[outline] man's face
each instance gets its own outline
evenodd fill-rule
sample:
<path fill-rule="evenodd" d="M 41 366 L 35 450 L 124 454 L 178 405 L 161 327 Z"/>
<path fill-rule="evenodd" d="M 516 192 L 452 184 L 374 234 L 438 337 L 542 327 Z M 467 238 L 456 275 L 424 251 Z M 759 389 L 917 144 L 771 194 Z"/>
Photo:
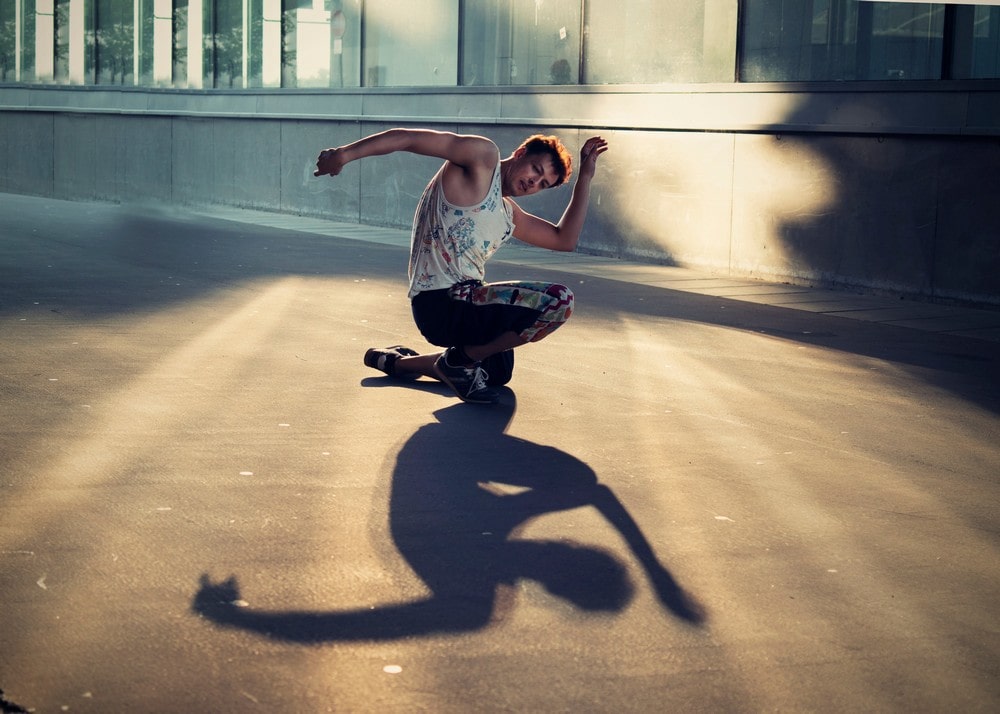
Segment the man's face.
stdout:
<path fill-rule="evenodd" d="M 526 153 L 518 158 L 512 170 L 508 176 L 508 196 L 526 196 L 556 185 L 558 181 L 558 175 L 553 166 L 552 158 L 546 154 L 530 154 Z"/>

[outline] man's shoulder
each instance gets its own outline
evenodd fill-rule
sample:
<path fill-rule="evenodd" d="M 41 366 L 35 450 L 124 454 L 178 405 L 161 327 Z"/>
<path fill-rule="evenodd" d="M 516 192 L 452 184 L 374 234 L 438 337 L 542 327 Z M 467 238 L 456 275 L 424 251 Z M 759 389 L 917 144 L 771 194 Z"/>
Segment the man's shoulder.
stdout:
<path fill-rule="evenodd" d="M 449 159 L 442 176 L 443 187 L 448 201 L 458 206 L 469 206 L 483 200 L 492 185 L 500 159 L 499 149 L 495 143 L 484 137 L 468 135 L 469 143 L 462 149 L 460 158 Z"/>
<path fill-rule="evenodd" d="M 458 135 L 459 155 L 451 162 L 459 165 L 468 170 L 479 168 L 487 169 L 492 172 L 499 160 L 500 154 L 499 148 L 494 141 L 486 137 L 478 135 Z"/>

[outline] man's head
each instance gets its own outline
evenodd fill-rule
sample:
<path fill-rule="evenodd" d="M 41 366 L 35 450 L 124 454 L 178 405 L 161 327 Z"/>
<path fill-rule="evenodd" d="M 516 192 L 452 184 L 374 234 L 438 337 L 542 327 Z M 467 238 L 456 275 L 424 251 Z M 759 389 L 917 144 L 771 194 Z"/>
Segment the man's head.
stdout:
<path fill-rule="evenodd" d="M 505 195 L 519 196 L 532 194 L 546 188 L 552 188 L 566 182 L 572 173 L 572 157 L 560 140 L 556 137 L 537 134 L 527 138 L 512 154 L 513 161 L 505 177 Z"/>

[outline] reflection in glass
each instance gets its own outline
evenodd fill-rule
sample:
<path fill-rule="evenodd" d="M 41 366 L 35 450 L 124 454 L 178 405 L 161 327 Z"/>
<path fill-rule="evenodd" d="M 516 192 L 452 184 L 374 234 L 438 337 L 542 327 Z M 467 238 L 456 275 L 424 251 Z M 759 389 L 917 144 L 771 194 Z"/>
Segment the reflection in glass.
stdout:
<path fill-rule="evenodd" d="M 134 49 L 133 0 L 96 0 L 95 41 L 95 63 L 98 84 L 133 84 L 133 55 Z"/>
<path fill-rule="evenodd" d="M 214 0 L 214 32 L 211 36 L 214 56 L 214 86 L 218 88 L 243 88 L 244 68 L 244 50 L 243 43 L 244 35 L 243 0 Z"/>
<path fill-rule="evenodd" d="M 636 0 L 630 3 L 619 0 L 589 0 L 588 8 L 584 82 L 588 84 L 643 84 L 703 82 L 733 82 L 736 52 L 737 0 Z"/>
<path fill-rule="evenodd" d="M 469 0 L 465 5 L 462 33 L 462 84 L 468 86 L 478 85 L 491 86 L 520 85 L 577 84 L 579 80 L 579 65 L 581 25 L 579 0 L 552 0 L 542 3 L 531 0 L 513 0 L 501 3 L 489 0 Z"/>
<path fill-rule="evenodd" d="M 53 77 L 56 81 L 69 82 L 70 32 L 70 0 L 53 0 L 54 9 L 49 9 L 53 19 L 54 55 L 50 60 L 53 64 Z"/>
<path fill-rule="evenodd" d="M 0 82 L 124 85 L 189 88 L 414 86 L 471 86 L 700 83 L 814 81 L 1000 79 L 1000 7 L 995 5 L 841 0 L 423 0 L 414 3 L 397 0 L 0 0 Z"/>
<path fill-rule="evenodd" d="M 13 0 L 2 0 L 0 4 L 0 82 L 17 81 L 17 56 L 18 52 L 17 33 L 17 6 Z"/>
<path fill-rule="evenodd" d="M 950 71 L 946 78 L 963 79 L 975 79 L 1000 78 L 1000 7 L 961 5 L 953 8 L 954 16 L 953 27 L 954 39 L 948 59 Z"/>
<path fill-rule="evenodd" d="M 36 0 L 23 0 L 20 8 L 19 29 L 15 30 L 18 34 L 18 43 L 16 47 L 20 64 L 16 81 L 26 82 L 35 81 L 36 25 Z"/>
<path fill-rule="evenodd" d="M 188 15 L 189 9 L 188 0 L 173 0 L 172 7 L 173 24 L 172 29 L 172 82 L 175 87 L 187 87 L 188 45 Z"/>
<path fill-rule="evenodd" d="M 420 2 L 401 3 L 396 0 L 365 0 L 364 49 L 364 81 L 366 86 L 457 86 L 458 0 L 424 0 Z"/>
<path fill-rule="evenodd" d="M 941 77 L 945 13 L 943 4 L 884 2 L 860 2 L 856 0 L 816 0 L 797 2 L 782 0 L 748 0 L 744 5 L 741 68 L 741 80 L 750 82 L 786 81 L 936 79 Z"/>
<path fill-rule="evenodd" d="M 262 87 L 263 57 L 263 0 L 245 0 L 245 9 L 246 13 L 245 22 L 242 29 L 246 34 L 240 40 L 245 40 L 245 44 L 241 47 L 241 60 L 246 76 L 242 86 L 249 87 Z"/>
<path fill-rule="evenodd" d="M 357 87 L 360 83 L 361 0 L 282 0 L 281 70 L 281 87 Z"/>
<path fill-rule="evenodd" d="M 870 28 L 871 48 L 868 54 L 866 66 L 858 67 L 864 73 L 859 79 L 936 79 L 941 77 L 944 18 L 944 4 L 878 2 L 866 4 L 871 6 L 872 18 Z M 864 7 L 860 17 L 865 18 Z"/>
<path fill-rule="evenodd" d="M 1000 78 L 1000 7 L 977 6 L 973 8 L 974 14 L 971 46 L 972 64 L 969 74 L 971 78 Z"/>
<path fill-rule="evenodd" d="M 289 62 L 286 86 L 307 87 L 329 87 L 330 75 L 331 11 L 327 10 L 325 0 L 285 0 L 286 40 L 289 46 L 285 56 Z"/>
<path fill-rule="evenodd" d="M 137 44 L 135 48 L 138 68 L 137 84 L 144 86 L 154 86 L 154 71 L 156 58 L 154 45 L 155 41 L 156 18 L 155 5 L 159 0 L 138 0 L 137 32 L 134 32 L 134 40 Z"/>

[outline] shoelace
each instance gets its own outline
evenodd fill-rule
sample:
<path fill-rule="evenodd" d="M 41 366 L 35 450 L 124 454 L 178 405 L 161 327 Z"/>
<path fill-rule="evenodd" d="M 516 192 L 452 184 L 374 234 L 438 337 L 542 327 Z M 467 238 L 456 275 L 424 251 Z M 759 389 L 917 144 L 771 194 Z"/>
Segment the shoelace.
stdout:
<path fill-rule="evenodd" d="M 468 394 L 487 389 L 488 373 L 481 367 L 475 367 L 471 385 L 467 393 Z"/>

